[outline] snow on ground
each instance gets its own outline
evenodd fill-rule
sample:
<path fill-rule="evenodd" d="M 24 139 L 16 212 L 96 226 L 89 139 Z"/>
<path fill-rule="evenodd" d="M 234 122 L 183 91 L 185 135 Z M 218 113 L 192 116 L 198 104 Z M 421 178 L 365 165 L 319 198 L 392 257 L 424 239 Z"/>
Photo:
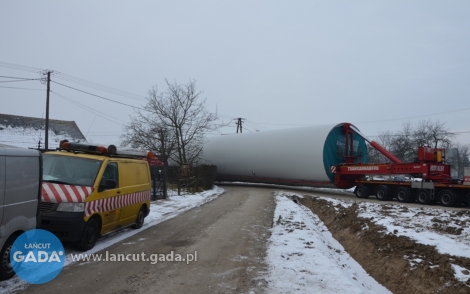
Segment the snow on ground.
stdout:
<path fill-rule="evenodd" d="M 333 237 L 321 220 L 306 207 L 296 204 L 288 196 L 293 195 L 303 197 L 297 194 L 284 192 L 276 192 L 276 208 L 274 214 L 274 224 L 268 246 L 266 261 L 269 269 L 265 278 L 269 283 L 268 293 L 391 293 L 379 284 L 355 261 Z M 470 222 L 470 217 L 466 214 L 438 209 L 403 206 L 397 203 L 392 204 L 381 204 L 366 202 L 358 203 L 360 217 L 367 218 L 383 226 L 387 233 L 408 237 L 420 243 L 434 246 L 441 252 L 470 258 L 470 228 L 464 224 Z M 94 248 L 86 253 L 95 253 L 148 228 L 216 198 L 225 190 L 215 187 L 215 189 L 194 195 L 180 196 L 172 196 L 168 199 L 151 202 L 151 211 L 142 228 L 138 230 L 126 229 L 105 236 L 99 239 Z M 0 283 L 0 293 L 10 293 L 24 288 L 28 285 L 16 276 L 15 278 Z M 457 279 L 465 282 L 470 276 L 470 271 L 457 265 L 452 265 Z M 331 202 L 333 206 L 340 205 L 348 208 L 354 201 L 320 197 Z M 435 230 L 436 223 L 447 227 L 463 230 L 459 235 Z M 71 265 L 71 254 L 80 253 L 67 245 L 65 249 L 67 253 L 66 265 Z M 418 258 L 410 259 L 410 265 L 421 262 Z"/>
<path fill-rule="evenodd" d="M 470 228 L 464 224 L 468 223 L 470 220 L 469 214 L 461 214 L 457 211 L 453 211 L 424 207 L 413 207 L 401 205 L 397 203 L 391 205 L 366 202 L 358 202 L 359 210 L 359 217 L 371 219 L 374 222 L 385 227 L 386 232 L 395 234 L 397 236 L 405 236 L 419 243 L 436 247 L 441 254 L 447 254 L 470 258 Z M 456 230 L 463 230 L 458 234 L 446 233 L 442 231 L 437 232 L 435 227 L 440 227 L 441 224 L 448 228 L 452 228 Z M 354 202 L 328 198 L 324 198 L 335 205 L 350 206 Z"/>
<path fill-rule="evenodd" d="M 273 230 L 272 243 L 269 250 L 270 262 L 273 268 L 272 280 L 286 280 L 285 286 L 281 281 L 278 286 L 284 286 L 286 290 L 301 289 L 310 289 L 304 284 L 323 282 L 325 277 L 315 271 L 307 272 L 300 270 L 314 266 L 323 262 L 318 262 L 318 256 L 323 254 L 321 250 L 313 255 L 305 243 L 318 238 L 321 243 L 326 244 L 331 241 L 331 235 L 318 218 L 306 208 L 298 205 L 284 196 L 289 195 L 303 196 L 291 193 L 279 193 L 276 197 L 278 207 L 275 212 L 274 221 L 276 222 L 281 214 L 283 219 L 289 219 L 289 223 L 275 226 Z M 359 202 L 359 217 L 368 218 L 375 223 L 384 227 L 385 233 L 393 234 L 397 236 L 405 236 L 422 244 L 433 246 L 442 254 L 446 254 L 470 258 L 470 229 L 467 225 L 470 221 L 469 215 L 455 211 L 424 207 L 415 207 L 405 206 L 398 203 L 390 204 L 382 204 L 367 202 Z M 470 269 L 465 268 L 452 264 L 455 276 L 458 280 L 466 282 L 470 277 Z M 323 197 L 319 197 L 332 203 L 333 206 L 341 206 L 346 208 L 352 205 L 354 201 Z M 341 257 L 335 257 L 335 250 L 344 251 L 342 247 L 338 248 L 330 244 L 325 253 L 331 262 L 335 259 L 339 261 Z M 342 282 L 347 280 L 349 273 L 345 273 L 346 277 L 332 277 L 331 283 L 343 288 Z M 412 266 L 423 261 L 421 259 L 409 257 L 409 261 Z M 332 293 L 337 290 L 317 288 L 320 293 Z M 280 253 L 285 257 L 282 257 L 283 262 L 289 257 L 291 261 L 287 261 L 283 266 L 279 259 Z M 443 230 L 436 231 L 436 228 L 450 228 L 451 232 L 447 233 Z M 298 223 L 304 221 L 306 228 L 299 228 Z M 452 233 L 452 229 L 461 230 L 459 234 Z M 353 290 L 344 288 L 342 292 L 353 292 Z M 344 257 L 344 252 L 339 255 Z M 288 231 L 294 229 L 293 233 Z M 292 274 L 287 276 L 287 272 Z"/>
<path fill-rule="evenodd" d="M 294 195 L 291 193 L 276 192 L 276 208 L 274 214 L 274 224 L 268 246 L 267 261 L 269 269 L 266 278 L 269 284 L 269 293 L 392 293 L 373 279 L 365 271 L 344 249 L 340 243 L 334 239 L 322 221 L 307 208 L 292 201 L 287 195 Z"/>
<path fill-rule="evenodd" d="M 138 233 L 166 220 L 173 218 L 190 209 L 201 205 L 214 199 L 224 192 L 225 189 L 215 186 L 214 189 L 195 194 L 176 196 L 178 195 L 173 195 L 167 199 L 155 201 L 151 202 L 150 214 L 146 218 L 142 228 L 135 230 L 128 228 L 104 236 L 98 240 L 94 248 L 93 248 L 85 253 L 90 254 L 95 253 Z M 17 276 L 16 276 L 9 280 L 0 282 L 0 294 L 7 293 L 11 293 L 25 288 L 29 284 L 22 280 Z M 82 253 L 69 246 L 64 246 L 67 254 L 65 266 L 67 266 L 73 263 L 71 256 L 73 254 Z"/>

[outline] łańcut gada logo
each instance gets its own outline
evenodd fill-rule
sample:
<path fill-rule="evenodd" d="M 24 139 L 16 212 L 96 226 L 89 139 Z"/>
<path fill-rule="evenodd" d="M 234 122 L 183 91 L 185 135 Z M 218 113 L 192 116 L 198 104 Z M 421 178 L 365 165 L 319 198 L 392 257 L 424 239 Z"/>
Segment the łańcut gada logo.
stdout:
<path fill-rule="evenodd" d="M 65 258 L 65 251 L 62 244 L 56 236 L 45 230 L 36 229 L 25 232 L 17 238 L 12 247 L 10 254 L 11 265 L 18 276 L 25 281 L 34 284 L 44 284 L 54 279 L 60 272 L 64 266 Z"/>

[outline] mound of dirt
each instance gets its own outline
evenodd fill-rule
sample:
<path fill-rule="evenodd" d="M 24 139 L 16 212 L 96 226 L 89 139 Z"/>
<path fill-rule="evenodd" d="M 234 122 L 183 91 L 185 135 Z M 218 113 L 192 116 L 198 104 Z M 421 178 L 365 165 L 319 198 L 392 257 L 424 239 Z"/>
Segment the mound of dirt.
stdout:
<path fill-rule="evenodd" d="M 376 224 L 370 220 L 358 217 L 358 207 L 356 203 L 347 208 L 340 205 L 335 206 L 330 202 L 313 196 L 306 196 L 294 199 L 310 209 L 322 220 L 329 229 L 335 239 L 339 241 L 350 255 L 375 279 L 394 293 L 470 293 L 470 287 L 455 278 L 451 263 L 467 268 L 470 268 L 470 259 L 439 253 L 434 247 L 417 243 L 413 240 L 403 236 L 387 233 L 382 226 Z M 436 230 L 448 231 L 447 228 L 436 225 Z M 417 259 L 421 262 L 412 262 Z M 466 283 L 470 284 L 470 280 Z"/>

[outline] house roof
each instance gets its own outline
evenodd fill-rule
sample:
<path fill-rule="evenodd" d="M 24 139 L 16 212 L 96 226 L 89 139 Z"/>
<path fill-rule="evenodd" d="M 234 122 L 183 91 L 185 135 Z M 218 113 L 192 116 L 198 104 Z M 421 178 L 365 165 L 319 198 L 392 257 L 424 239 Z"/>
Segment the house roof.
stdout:
<path fill-rule="evenodd" d="M 42 149 L 45 147 L 44 141 L 45 139 L 45 120 L 46 119 L 5 114 L 0 114 L 0 144 L 5 144 L 28 148 L 38 148 L 39 143 Z M 58 148 L 60 140 L 66 139 L 72 142 L 87 143 L 86 139 L 74 121 L 69 121 L 49 119 L 49 130 L 48 134 L 49 138 L 49 149 Z"/>

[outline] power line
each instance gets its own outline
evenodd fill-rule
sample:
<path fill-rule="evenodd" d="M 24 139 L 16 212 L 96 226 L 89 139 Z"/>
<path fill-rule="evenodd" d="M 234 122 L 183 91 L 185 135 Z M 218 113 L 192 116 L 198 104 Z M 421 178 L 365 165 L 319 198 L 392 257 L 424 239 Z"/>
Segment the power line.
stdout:
<path fill-rule="evenodd" d="M 456 135 L 460 134 L 469 133 L 470 133 L 470 131 L 449 131 L 449 133 Z M 402 136 L 402 134 L 387 134 L 387 136 L 395 137 Z M 377 138 L 381 135 L 366 135 L 366 137 L 373 137 Z"/>
<path fill-rule="evenodd" d="M 4 81 L 0 81 L 0 83 L 16 82 L 32 81 L 33 80 L 41 80 L 38 78 L 34 79 L 24 79 L 14 80 Z"/>
<path fill-rule="evenodd" d="M 57 93 L 58 92 L 50 91 L 53 93 L 63 99 L 70 102 L 71 103 L 77 105 L 77 106 L 90 112 L 101 117 L 102 118 L 112 122 L 119 125 L 124 126 L 123 124 L 117 122 L 102 116 L 96 113 L 100 113 L 104 115 L 123 122 L 125 122 L 121 120 L 113 117 L 100 111 L 94 109 L 90 107 L 68 98 L 64 97 L 64 96 Z"/>
<path fill-rule="evenodd" d="M 55 72 L 55 77 L 63 80 L 84 86 L 117 95 L 131 99 L 143 101 L 147 98 L 144 96 L 128 92 L 110 87 L 93 82 L 66 74 L 58 72 Z M 0 67 L 29 72 L 41 73 L 45 70 L 41 68 L 32 67 L 3 62 L 0 62 Z"/>
<path fill-rule="evenodd" d="M 60 79 L 77 84 L 91 88 L 116 95 L 117 95 L 131 99 L 142 101 L 145 100 L 146 97 L 128 92 L 110 87 L 89 81 L 80 78 L 65 74 L 61 73 L 56 74 L 56 78 Z"/>
<path fill-rule="evenodd" d="M 89 134 L 93 134 L 97 135 L 101 134 L 114 135 L 118 135 L 124 133 L 122 132 L 112 132 L 104 131 L 101 131 L 97 132 L 88 132 Z"/>
<path fill-rule="evenodd" d="M 253 132 L 253 131 L 245 127 L 245 130 L 248 130 L 249 132 Z"/>
<path fill-rule="evenodd" d="M 29 90 L 44 91 L 46 90 L 42 89 L 36 89 L 28 88 L 16 87 L 0 86 L 0 88 L 7 88 L 14 89 Z"/>
<path fill-rule="evenodd" d="M 117 101 L 101 96 L 84 91 L 73 87 L 69 86 L 53 81 L 52 81 L 53 83 L 58 84 L 65 87 L 81 92 L 92 96 L 106 100 L 119 104 L 123 105 L 137 109 L 145 111 L 147 111 L 147 110 L 142 108 L 131 105 Z"/>
<path fill-rule="evenodd" d="M 119 134 L 101 134 L 103 135 L 90 134 L 87 136 L 94 137 L 119 137 L 125 133 L 121 133 Z"/>
<path fill-rule="evenodd" d="M 468 108 L 464 108 L 453 110 L 440 112 L 424 115 L 415 115 L 415 116 L 399 118 L 382 120 L 371 121 L 361 122 L 356 122 L 355 124 L 363 123 L 364 124 L 371 123 L 384 122 L 393 121 L 397 121 L 401 120 L 419 118 L 433 116 L 444 114 L 452 113 L 457 112 L 463 111 L 470 110 L 470 107 L 466 107 Z"/>
<path fill-rule="evenodd" d="M 302 124 L 281 124 L 269 123 L 265 123 L 255 122 L 247 120 L 247 122 L 255 124 L 264 125 L 272 125 L 289 126 L 306 126 L 308 125 Z"/>
<path fill-rule="evenodd" d="M 0 77 L 5 78 L 17 79 L 28 80 L 32 80 L 29 78 L 18 77 L 6 76 L 0 76 Z"/>
<path fill-rule="evenodd" d="M 40 68 L 38 68 L 32 67 L 19 65 L 10 63 L 2 62 L 0 60 L 0 67 L 2 67 L 17 70 L 31 72 L 39 72 L 44 70 Z"/>

